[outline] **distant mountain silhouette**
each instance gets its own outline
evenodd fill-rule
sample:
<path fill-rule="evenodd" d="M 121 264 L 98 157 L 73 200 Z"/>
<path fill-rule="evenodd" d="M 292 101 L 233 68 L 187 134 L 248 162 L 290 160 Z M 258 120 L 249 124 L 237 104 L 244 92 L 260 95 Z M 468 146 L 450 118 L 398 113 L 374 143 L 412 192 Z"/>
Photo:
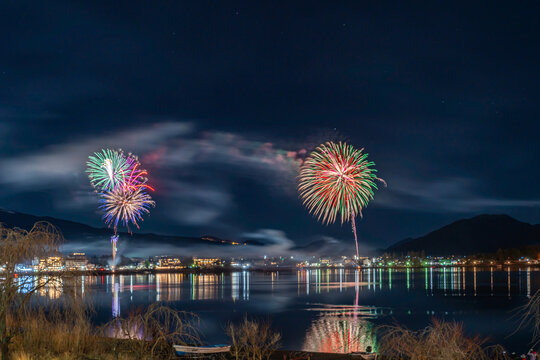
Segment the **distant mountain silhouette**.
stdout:
<path fill-rule="evenodd" d="M 451 255 L 467 255 L 475 253 L 490 253 L 495 252 L 499 249 L 517 248 L 540 244 L 540 225 L 533 225 L 519 221 L 507 215 L 481 215 L 468 219 L 459 220 L 421 237 L 405 239 L 385 249 L 386 253 L 405 254 L 412 251 L 425 251 L 426 255 L 438 256 Z"/>
<path fill-rule="evenodd" d="M 0 222 L 6 226 L 11 228 L 16 227 L 23 229 L 30 230 L 35 223 L 39 221 L 46 221 L 52 224 L 62 232 L 66 243 L 83 240 L 89 242 L 102 239 L 109 239 L 113 234 L 113 230 L 108 228 L 97 228 L 81 223 L 45 216 L 38 216 L 0 209 Z M 131 243 L 139 245 L 146 245 L 150 247 L 154 244 L 160 244 L 183 245 L 181 246 L 192 245 L 211 244 L 216 246 L 223 245 L 232 245 L 232 241 L 206 235 L 202 237 L 191 237 L 164 235 L 149 233 L 136 233 L 130 234 L 126 232 L 118 232 L 120 239 L 127 239 Z"/>

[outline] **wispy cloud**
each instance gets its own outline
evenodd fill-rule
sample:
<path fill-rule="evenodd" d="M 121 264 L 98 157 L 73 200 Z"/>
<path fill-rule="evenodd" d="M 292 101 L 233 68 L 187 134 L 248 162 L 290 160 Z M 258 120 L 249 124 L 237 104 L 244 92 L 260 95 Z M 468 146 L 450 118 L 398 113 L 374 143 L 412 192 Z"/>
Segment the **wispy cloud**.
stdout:
<path fill-rule="evenodd" d="M 85 163 L 89 155 L 103 148 L 124 148 L 129 151 L 138 152 L 149 151 L 168 139 L 188 134 L 193 130 L 190 123 L 167 122 L 148 127 L 137 128 L 98 137 L 89 138 L 79 141 L 50 146 L 35 153 L 8 158 L 0 161 L 0 183 L 9 184 L 17 188 L 38 187 L 48 187 L 52 184 L 72 182 L 75 177 L 84 174 Z"/>
<path fill-rule="evenodd" d="M 183 167 L 190 166 L 199 168 L 220 165 L 222 170 L 234 167 L 245 171 L 238 173 L 242 176 L 260 178 L 260 173 L 265 172 L 271 179 L 282 178 L 284 174 L 288 174 L 290 179 L 294 179 L 297 168 L 306 152 L 306 149 L 292 150 L 280 149 L 270 142 L 262 142 L 248 139 L 243 136 L 231 133 L 206 131 L 195 137 L 178 139 L 148 156 L 153 157 L 157 165 L 169 167 Z"/>
<path fill-rule="evenodd" d="M 351 254 L 352 240 L 343 241 L 327 236 L 315 237 L 312 242 L 299 247 L 284 231 L 276 229 L 258 229 L 252 232 L 247 232 L 240 235 L 239 240 L 246 241 L 251 240 L 257 243 L 236 246 L 228 245 L 220 245 L 203 241 L 197 244 L 190 243 L 186 244 L 179 243 L 175 244 L 166 241 L 158 243 L 152 242 L 151 247 L 144 237 L 133 238 L 129 237 L 122 237 L 118 244 L 120 254 L 132 257 L 170 254 L 200 256 L 214 256 L 229 257 L 250 256 L 257 257 L 265 255 L 272 256 L 296 256 L 305 257 L 314 255 L 331 256 Z M 84 251 L 90 254 L 102 254 L 104 249 L 109 249 L 110 241 L 105 237 L 86 237 L 81 239 L 75 238 L 64 244 L 62 248 L 63 252 Z M 373 252 L 373 248 L 360 244 L 360 250 L 362 254 L 369 255 Z"/>
<path fill-rule="evenodd" d="M 162 188 L 169 199 L 169 204 L 165 204 L 169 209 L 165 215 L 175 223 L 194 226 L 215 223 L 223 213 L 232 209 L 234 202 L 230 193 L 224 188 L 217 185 L 206 184 L 200 180 L 197 184 L 191 182 L 179 180 L 169 180 Z"/>
<path fill-rule="evenodd" d="M 399 209 L 418 211 L 465 213 L 494 210 L 498 208 L 540 207 L 540 199 L 518 199 L 494 197 L 479 195 L 478 183 L 472 179 L 455 177 L 443 179 L 430 182 L 426 181 L 418 181 L 411 178 L 407 179 L 392 179 L 389 186 L 388 191 L 377 193 L 377 206 Z"/>
<path fill-rule="evenodd" d="M 243 234 L 242 238 L 246 240 L 255 240 L 264 247 L 263 252 L 268 255 L 282 255 L 290 253 L 295 244 L 292 240 L 287 237 L 285 232 L 280 230 L 272 229 L 259 229 L 258 231 Z"/>
<path fill-rule="evenodd" d="M 238 134 L 211 131 L 199 132 L 191 122 L 164 121 L 150 126 L 134 128 L 50 146 L 34 153 L 18 155 L 0 160 L 0 183 L 6 187 L 11 195 L 35 191 L 40 191 L 51 194 L 51 200 L 57 210 L 75 214 L 78 210 L 84 213 L 97 208 L 97 199 L 89 185 L 84 171 L 87 157 L 102 148 L 121 148 L 139 155 L 144 167 L 150 170 L 150 180 L 157 190 L 152 194 L 158 205 L 152 212 L 163 225 L 167 220 L 176 226 L 209 227 L 208 231 L 227 228 L 238 235 L 245 230 L 230 228 L 236 226 L 234 219 L 243 215 L 234 213 L 235 201 L 235 178 L 241 177 L 248 178 L 266 189 L 270 186 L 294 193 L 294 182 L 297 167 L 306 150 L 281 150 L 271 143 L 252 140 Z M 230 224 L 222 220 L 224 214 L 233 218 Z"/>
<path fill-rule="evenodd" d="M 342 240 L 329 236 L 318 236 L 309 243 L 302 245 L 297 245 L 291 249 L 298 254 L 307 255 L 339 256 L 340 255 L 350 255 L 352 250 L 354 247 L 354 241 L 352 237 L 346 240 Z M 364 256 L 371 256 L 375 251 L 374 247 L 361 243 L 359 243 L 359 253 Z"/>

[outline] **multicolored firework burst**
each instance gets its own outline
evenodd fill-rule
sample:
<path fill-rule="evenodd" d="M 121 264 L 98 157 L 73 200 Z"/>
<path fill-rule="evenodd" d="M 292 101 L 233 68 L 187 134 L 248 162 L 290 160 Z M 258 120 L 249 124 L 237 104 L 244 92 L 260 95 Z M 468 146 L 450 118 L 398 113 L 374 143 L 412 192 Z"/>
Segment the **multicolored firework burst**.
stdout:
<path fill-rule="evenodd" d="M 108 226 L 113 225 L 116 234 L 117 231 L 119 221 L 129 230 L 129 224 L 132 223 L 139 229 L 138 222 L 143 220 L 142 216 L 149 213 L 150 208 L 155 206 L 155 203 L 143 187 L 138 187 L 133 190 L 126 186 L 119 186 L 111 191 L 101 193 L 101 203 L 100 207 L 105 213 L 103 218 Z"/>
<path fill-rule="evenodd" d="M 123 153 L 119 150 L 102 149 L 101 152 L 97 152 L 90 156 L 87 165 L 87 172 L 91 183 L 94 188 L 98 190 L 106 190 L 110 191 L 114 189 L 123 182 L 125 177 L 129 174 L 130 169 L 130 165 Z"/>
<path fill-rule="evenodd" d="M 328 142 L 321 145 L 306 158 L 300 169 L 298 190 L 303 203 L 312 214 L 325 224 L 334 223 L 339 215 L 342 224 L 351 221 L 356 244 L 357 255 L 358 257 L 358 246 L 355 222 L 355 217 L 362 214 L 362 210 L 374 196 L 374 192 L 377 188 L 375 180 L 384 181 L 376 176 L 377 170 L 372 167 L 376 164 L 367 160 L 368 155 L 350 145 L 341 142 L 337 143 Z"/>
<path fill-rule="evenodd" d="M 156 205 L 146 190 L 155 190 L 147 184 L 147 171 L 142 169 L 137 157 L 131 153 L 126 156 L 121 150 L 104 149 L 100 152 L 97 152 L 89 158 L 87 171 L 92 185 L 100 194 L 100 209 L 104 211 L 103 219 L 107 225 L 114 227 L 114 234 L 111 238 L 113 259 L 112 269 L 115 270 L 118 235 L 117 237 L 118 223 L 123 224 L 130 231 L 130 223 L 139 228 L 139 221 L 143 221 L 143 215 L 149 213 L 149 209 Z"/>

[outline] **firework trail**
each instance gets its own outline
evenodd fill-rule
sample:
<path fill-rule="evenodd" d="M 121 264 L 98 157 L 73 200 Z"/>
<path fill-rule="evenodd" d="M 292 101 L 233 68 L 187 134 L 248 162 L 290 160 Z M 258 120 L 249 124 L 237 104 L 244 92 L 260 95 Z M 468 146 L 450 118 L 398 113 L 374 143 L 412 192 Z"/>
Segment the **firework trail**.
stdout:
<path fill-rule="evenodd" d="M 306 158 L 300 169 L 298 190 L 301 198 L 308 211 L 325 224 L 334 223 L 339 215 L 341 223 L 351 221 L 352 228 L 355 239 L 357 257 L 359 256 L 355 220 L 358 215 L 362 216 L 362 211 L 374 197 L 374 192 L 377 188 L 375 180 L 385 181 L 377 177 L 373 162 L 367 160 L 368 154 L 345 143 L 338 143 L 328 142 L 321 145 Z"/>
<path fill-rule="evenodd" d="M 101 152 L 97 152 L 90 156 L 87 165 L 87 172 L 92 185 L 96 190 L 109 191 L 114 189 L 123 182 L 124 178 L 129 174 L 130 167 L 124 154 L 119 150 L 102 149 Z"/>

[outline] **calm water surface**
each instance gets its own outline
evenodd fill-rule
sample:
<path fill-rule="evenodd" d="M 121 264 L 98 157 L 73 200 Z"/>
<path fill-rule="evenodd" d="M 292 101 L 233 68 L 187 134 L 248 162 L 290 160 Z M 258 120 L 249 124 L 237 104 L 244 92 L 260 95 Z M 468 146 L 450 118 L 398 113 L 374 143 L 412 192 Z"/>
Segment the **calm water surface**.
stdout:
<path fill-rule="evenodd" d="M 97 320 L 103 322 L 158 301 L 162 301 L 175 308 L 196 313 L 200 316 L 205 340 L 210 343 L 228 341 L 223 331 L 227 323 L 240 321 L 245 315 L 263 320 L 269 319 L 275 329 L 281 331 L 283 338 L 283 348 L 289 349 L 331 352 L 363 351 L 366 346 L 377 347 L 373 329 L 378 325 L 398 322 L 415 329 L 427 326 L 432 317 L 463 322 L 468 333 L 489 336 L 492 343 L 500 343 L 514 351 L 525 351 L 532 334 L 525 329 L 509 337 L 516 328 L 517 322 L 513 310 L 522 305 L 539 289 L 540 273 L 537 269 L 527 268 L 509 270 L 493 268 L 470 270 L 462 268 L 428 269 L 362 269 L 306 270 L 274 273 L 240 272 L 217 274 L 169 274 L 86 276 L 83 284 L 85 295 L 93 298 L 97 311 Z"/>

